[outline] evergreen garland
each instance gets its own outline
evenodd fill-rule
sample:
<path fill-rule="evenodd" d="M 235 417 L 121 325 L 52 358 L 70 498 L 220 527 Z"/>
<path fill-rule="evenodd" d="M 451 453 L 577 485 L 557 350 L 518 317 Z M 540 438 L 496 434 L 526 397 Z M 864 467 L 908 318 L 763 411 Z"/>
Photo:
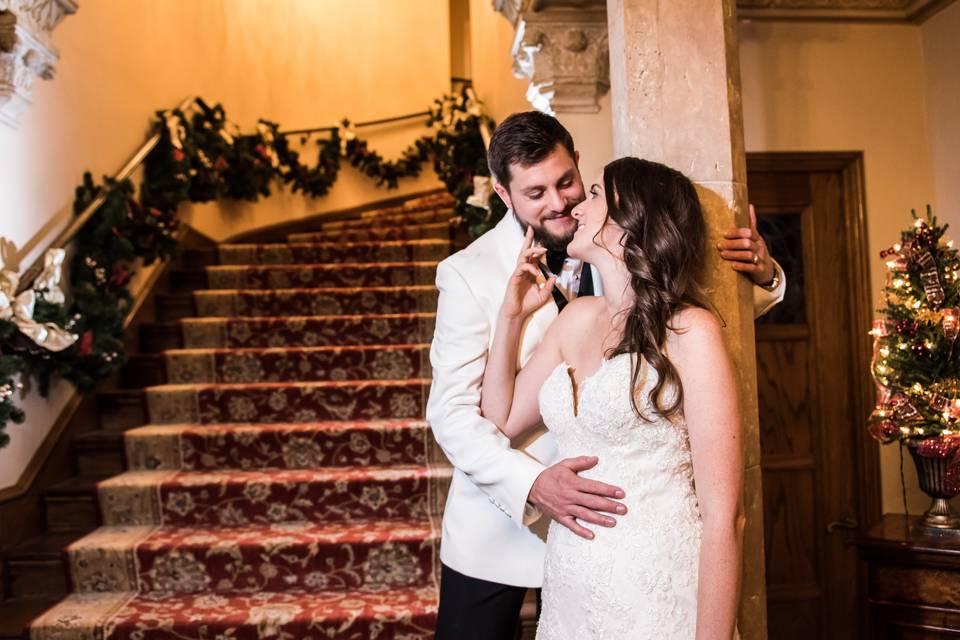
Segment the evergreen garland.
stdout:
<path fill-rule="evenodd" d="M 354 133 L 347 120 L 327 138 L 318 140 L 317 162 L 312 166 L 305 165 L 274 122 L 259 120 L 256 134 L 242 135 L 227 120 L 223 107 L 196 100 L 198 110 L 190 115 L 178 110 L 157 113 L 154 125 L 161 138 L 144 161 L 144 178 L 137 195 L 131 182 L 106 179 L 99 185 L 88 172 L 76 190 L 74 213 L 79 215 L 101 192 L 107 198 L 77 235 L 70 272 L 71 298 L 67 305 L 52 304 L 38 290 L 33 319 L 40 322 L 52 322 L 77 336 L 75 344 L 60 352 L 50 352 L 25 339 L 14 323 L 0 319 L 0 448 L 10 440 L 3 430 L 9 422 L 22 423 L 25 416 L 14 402 L 18 374 L 37 378 L 40 392 L 45 396 L 55 375 L 68 380 L 81 392 L 88 392 L 126 362 L 122 329 L 132 301 L 128 286 L 138 260 L 146 264 L 171 257 L 177 248 L 177 207 L 184 202 L 204 202 L 224 198 L 253 201 L 270 195 L 273 181 L 289 185 L 292 191 L 315 197 L 325 196 L 336 182 L 343 159 L 388 190 L 398 187 L 400 178 L 419 176 L 425 163 L 432 157 L 435 171 L 456 200 L 455 213 L 474 238 L 495 224 L 506 210 L 499 198 L 491 198 L 485 207 L 466 204 L 474 192 L 474 177 L 489 179 L 480 127 L 492 124 L 464 94 L 436 100 L 426 124 L 434 129 L 434 135 L 419 138 L 394 161 L 387 161 Z"/>
<path fill-rule="evenodd" d="M 7 349 L 0 348 L 0 448 L 6 446 L 10 439 L 5 430 L 6 425 L 11 422 L 18 424 L 24 423 L 25 413 L 15 405 L 14 400 L 15 393 L 21 385 L 16 381 L 16 377 L 22 372 L 24 364 L 21 357 L 13 353 L 9 353 Z M 11 322 L 4 320 L 0 320 L 0 345 L 6 345 L 16 337 L 19 333 L 17 326 Z"/>

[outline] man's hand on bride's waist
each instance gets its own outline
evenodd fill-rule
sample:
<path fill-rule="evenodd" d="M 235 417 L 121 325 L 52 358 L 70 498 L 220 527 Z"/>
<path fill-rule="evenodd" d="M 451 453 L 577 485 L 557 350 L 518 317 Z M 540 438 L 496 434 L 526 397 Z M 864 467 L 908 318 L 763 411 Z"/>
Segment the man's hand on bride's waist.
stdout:
<path fill-rule="evenodd" d="M 616 523 L 615 519 L 603 513 L 623 515 L 628 511 L 623 504 L 616 501 L 625 497 L 623 489 L 598 481 L 582 478 L 577 474 L 597 466 L 598 458 L 590 456 L 583 456 L 563 460 L 541 472 L 531 487 L 528 500 L 542 512 L 583 538 L 594 539 L 594 533 L 579 524 L 577 520 L 612 528 Z"/>

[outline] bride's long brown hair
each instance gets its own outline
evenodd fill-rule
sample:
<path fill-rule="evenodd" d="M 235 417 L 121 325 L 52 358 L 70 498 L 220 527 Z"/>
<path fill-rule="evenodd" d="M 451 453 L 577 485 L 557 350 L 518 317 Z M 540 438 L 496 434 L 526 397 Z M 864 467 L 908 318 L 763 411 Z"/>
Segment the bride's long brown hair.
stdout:
<path fill-rule="evenodd" d="M 647 398 L 659 415 L 669 418 L 682 410 L 683 391 L 678 372 L 664 352 L 670 322 L 679 311 L 690 306 L 706 308 L 706 300 L 701 286 L 706 228 L 699 198 L 691 181 L 680 172 L 658 163 L 633 157 L 624 157 L 605 165 L 603 176 L 607 205 L 607 215 L 625 231 L 622 242 L 625 263 L 630 275 L 630 287 L 634 295 L 633 305 L 627 313 L 623 337 L 609 355 L 638 354 L 657 372 L 658 380 Z M 639 358 L 633 358 L 631 381 L 631 404 L 639 417 L 646 419 L 637 403 L 636 393 L 642 365 Z"/>

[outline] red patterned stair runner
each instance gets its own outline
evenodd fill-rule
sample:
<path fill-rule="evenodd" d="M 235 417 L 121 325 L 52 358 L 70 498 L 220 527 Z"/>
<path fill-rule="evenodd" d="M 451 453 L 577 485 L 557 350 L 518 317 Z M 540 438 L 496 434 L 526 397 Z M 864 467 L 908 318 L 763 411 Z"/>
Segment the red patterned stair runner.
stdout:
<path fill-rule="evenodd" d="M 427 353 L 435 309 L 434 270 L 451 248 L 449 198 L 433 197 L 323 226 L 317 232 L 294 234 L 286 244 L 221 245 L 219 265 L 207 268 L 209 289 L 195 293 L 196 317 L 181 321 L 184 347 L 164 353 L 168 384 L 146 389 L 149 423 L 124 434 L 129 471 L 98 484 L 103 527 L 67 547 L 73 593 L 30 625 L 34 640 L 262 640 L 267 639 L 426 640 L 433 637 L 437 595 L 439 520 L 451 472 L 422 418 L 430 374 Z"/>

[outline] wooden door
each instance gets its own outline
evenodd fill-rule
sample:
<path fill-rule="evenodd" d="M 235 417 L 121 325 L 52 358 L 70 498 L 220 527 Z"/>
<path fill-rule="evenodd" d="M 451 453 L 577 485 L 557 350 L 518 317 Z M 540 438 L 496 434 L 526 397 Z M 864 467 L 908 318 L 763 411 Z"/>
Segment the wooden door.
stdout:
<path fill-rule="evenodd" d="M 862 156 L 858 153 L 834 154 L 748 154 L 748 183 L 750 200 L 757 208 L 759 229 L 786 274 L 788 285 L 785 300 L 757 323 L 756 328 L 769 638 L 779 640 L 858 639 L 861 619 L 857 552 L 849 538 L 874 523 L 880 516 L 878 449 L 866 433 L 865 423 L 871 404 L 868 333 L 871 315 L 862 186 Z"/>

